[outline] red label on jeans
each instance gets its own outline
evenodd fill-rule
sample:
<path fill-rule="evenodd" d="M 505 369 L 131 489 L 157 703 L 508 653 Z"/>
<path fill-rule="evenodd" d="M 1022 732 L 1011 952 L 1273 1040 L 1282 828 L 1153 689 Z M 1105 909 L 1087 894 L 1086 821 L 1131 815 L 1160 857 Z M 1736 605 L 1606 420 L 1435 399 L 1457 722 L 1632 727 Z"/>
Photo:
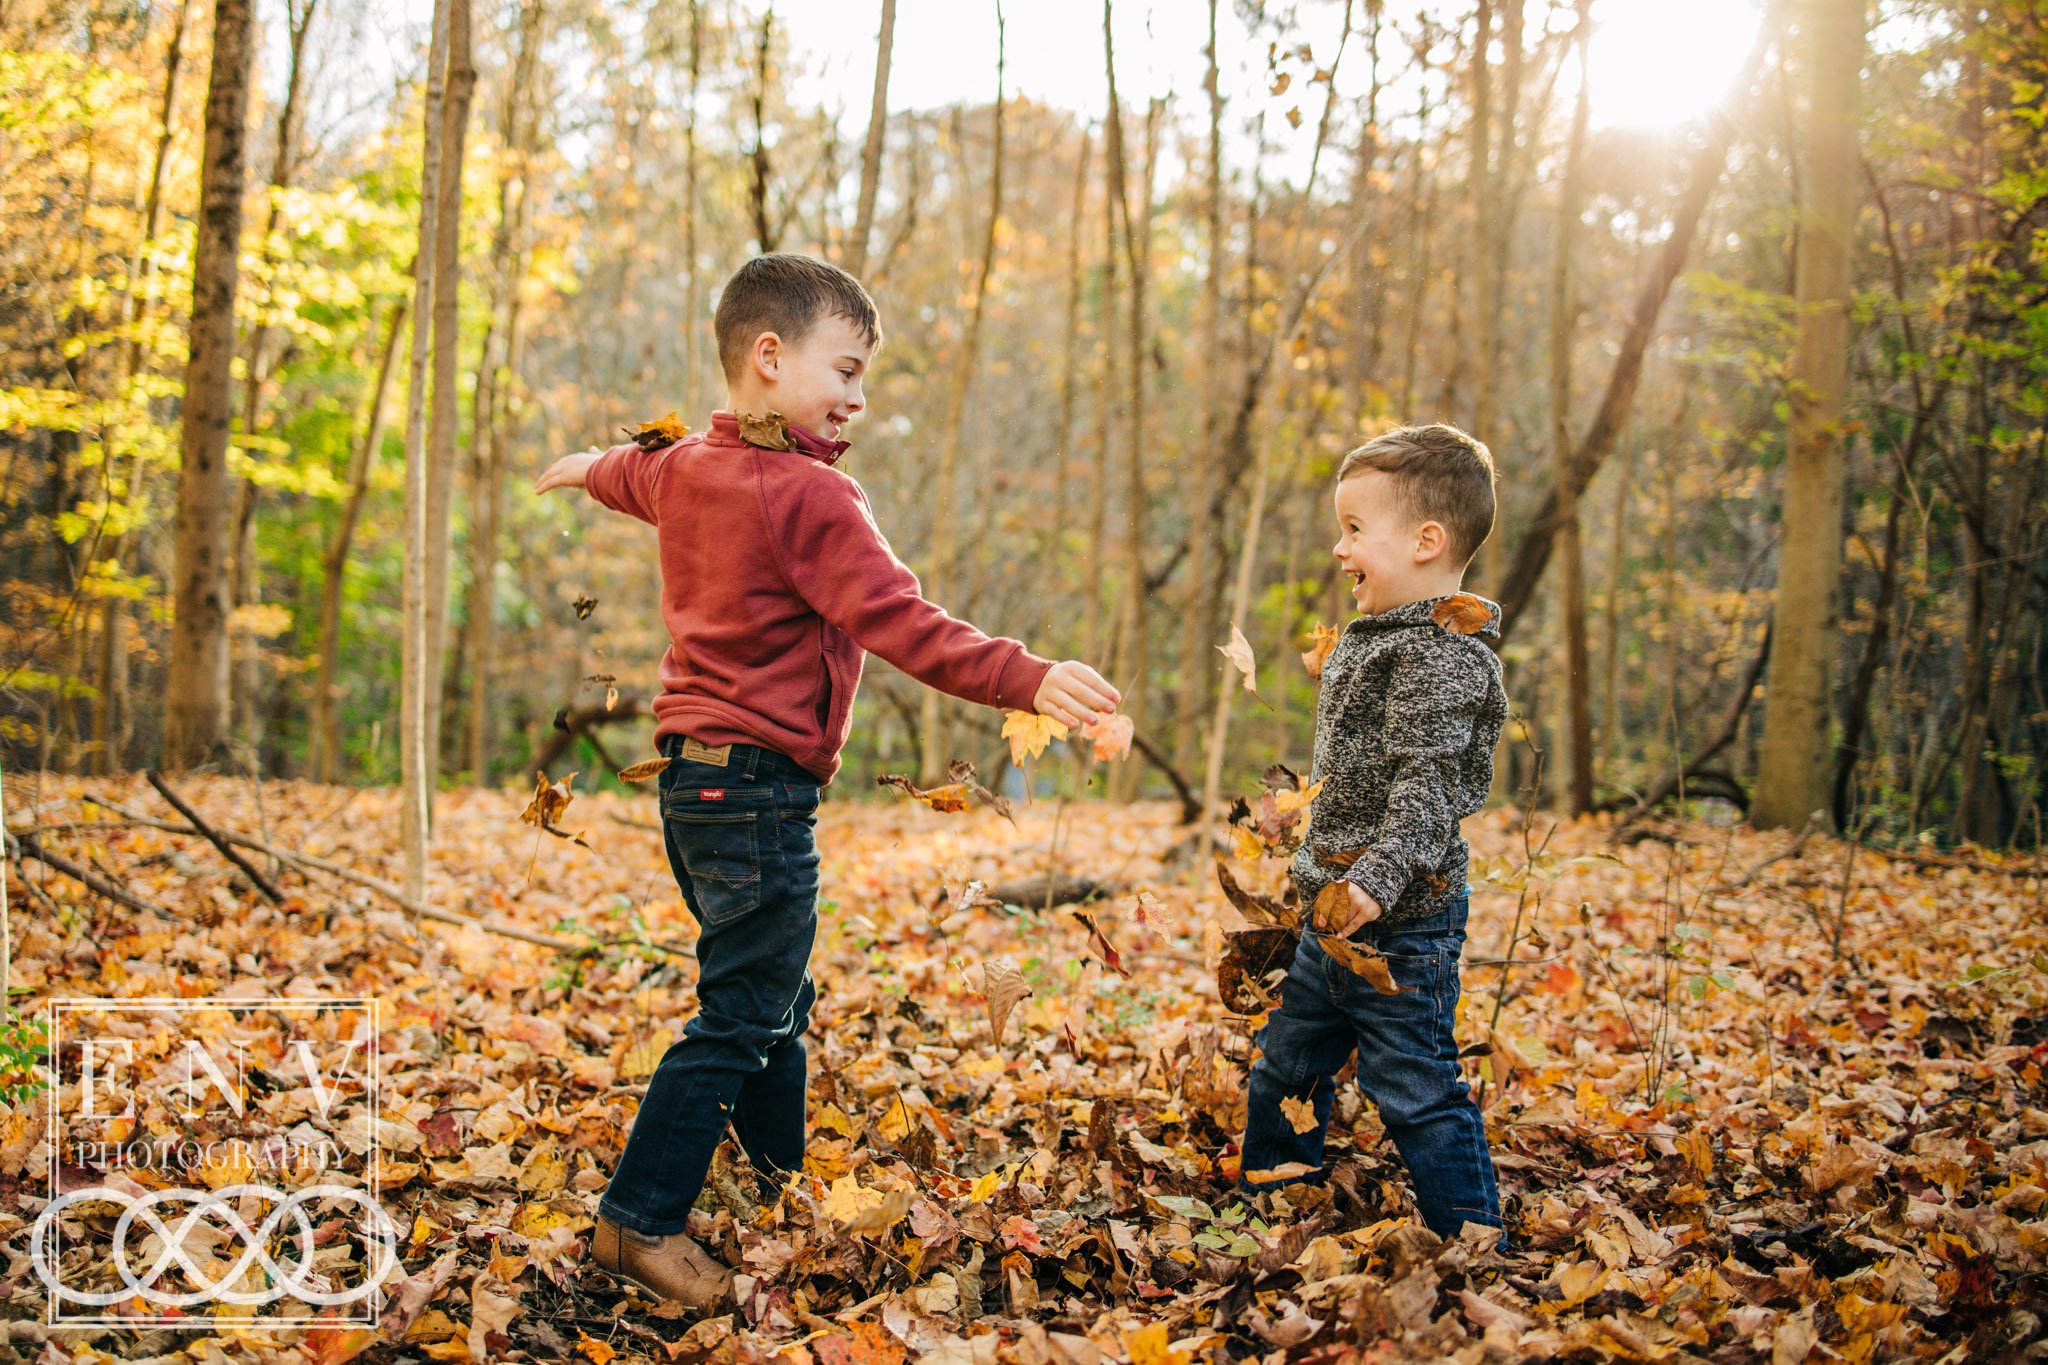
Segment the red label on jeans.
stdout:
<path fill-rule="evenodd" d="M 724 789 L 701 789 L 699 794 L 701 800 L 714 801 L 721 801 L 725 799 L 726 793 Z"/>

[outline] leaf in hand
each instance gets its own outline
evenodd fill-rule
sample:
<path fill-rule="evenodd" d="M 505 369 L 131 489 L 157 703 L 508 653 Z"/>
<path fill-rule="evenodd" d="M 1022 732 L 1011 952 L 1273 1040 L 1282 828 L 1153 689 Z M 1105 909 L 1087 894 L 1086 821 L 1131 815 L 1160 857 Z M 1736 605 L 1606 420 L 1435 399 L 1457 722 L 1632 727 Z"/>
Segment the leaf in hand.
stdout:
<path fill-rule="evenodd" d="M 618 776 L 621 781 L 627 783 L 639 783 L 658 776 L 673 760 L 667 757 L 658 757 L 630 765 L 619 771 Z"/>
<path fill-rule="evenodd" d="M 1332 935 L 1341 934 L 1349 920 L 1352 910 L 1348 882 L 1336 881 L 1324 887 L 1315 900 L 1311 914 L 1312 925 L 1319 934 Z"/>
<path fill-rule="evenodd" d="M 748 413 L 740 413 L 737 418 L 740 434 L 745 443 L 761 448 L 779 451 L 789 451 L 795 448 L 789 433 L 789 422 L 781 413 L 771 410 L 764 418 Z"/>
<path fill-rule="evenodd" d="M 1314 628 L 1310 648 L 1301 654 L 1301 659 L 1311 679 L 1320 679 L 1325 662 L 1341 637 L 1341 632 L 1336 628 L 1318 624 Z"/>
<path fill-rule="evenodd" d="M 1226 645 L 1216 647 L 1243 676 L 1243 689 L 1256 693 L 1256 664 L 1251 647 L 1239 628 L 1233 622 L 1230 642 Z"/>
<path fill-rule="evenodd" d="M 1402 989 L 1394 982 L 1387 959 L 1371 946 L 1331 935 L 1319 935 L 1319 941 L 1326 954 L 1346 969 L 1368 981 L 1382 995 L 1398 995 Z"/>
<path fill-rule="evenodd" d="M 1456 634 L 1475 635 L 1481 632 L 1492 618 L 1492 609 L 1484 599 L 1471 594 L 1460 593 L 1438 603 L 1431 611 L 1433 621 L 1445 630 Z"/>
<path fill-rule="evenodd" d="M 1013 763 L 1021 767 L 1027 756 L 1035 759 L 1042 756 L 1051 740 L 1067 738 L 1068 728 L 1052 717 L 1016 710 L 1007 710 L 1001 736 L 1009 741 Z"/>
<path fill-rule="evenodd" d="M 983 992 L 995 1043 L 999 1047 L 1002 1042 L 1007 1021 L 1015 1006 L 1032 993 L 1016 963 L 1006 955 L 986 961 L 983 972 Z"/>
<path fill-rule="evenodd" d="M 1133 742 L 1134 724 L 1129 716 L 1118 713 L 1109 715 L 1098 721 L 1091 721 L 1080 726 L 1079 734 L 1093 743 L 1093 758 L 1098 761 L 1127 759 Z"/>
<path fill-rule="evenodd" d="M 682 440 L 690 431 L 680 420 L 676 411 L 672 410 L 662 417 L 641 423 L 640 429 L 631 432 L 631 439 L 645 451 L 653 451 L 665 448 Z"/>
<path fill-rule="evenodd" d="M 537 786 L 533 797 L 519 818 L 522 822 L 535 825 L 546 832 L 590 848 L 581 833 L 567 831 L 559 826 L 559 821 L 573 799 L 572 785 L 576 773 L 572 772 L 558 783 L 550 784 L 543 771 L 537 773 Z"/>

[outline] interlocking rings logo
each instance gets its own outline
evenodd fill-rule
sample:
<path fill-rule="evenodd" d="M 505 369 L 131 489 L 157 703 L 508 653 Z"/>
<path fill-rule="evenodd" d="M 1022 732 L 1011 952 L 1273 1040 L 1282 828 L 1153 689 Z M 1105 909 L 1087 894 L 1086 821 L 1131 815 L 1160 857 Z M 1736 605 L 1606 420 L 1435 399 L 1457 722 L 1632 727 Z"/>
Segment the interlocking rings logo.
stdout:
<path fill-rule="evenodd" d="M 398 1262 L 398 1230 L 382 1206 L 365 1190 L 343 1185 L 315 1185 L 292 1192 L 253 1182 L 211 1191 L 185 1188 L 163 1189 L 137 1197 L 112 1187 L 96 1186 L 66 1191 L 45 1208 L 34 1226 L 31 1256 L 36 1271 L 57 1301 L 102 1308 L 138 1297 L 159 1309 L 181 1309 L 206 1302 L 257 1306 L 289 1297 L 318 1306 L 353 1304 L 377 1292 Z M 106 1201 L 124 1206 L 113 1232 L 112 1265 L 123 1281 L 123 1289 L 90 1291 L 64 1285 L 49 1254 L 59 1217 L 73 1204 Z M 325 1289 L 326 1277 L 316 1270 L 314 1226 L 306 1208 L 327 1199 L 359 1206 L 366 1255 L 376 1259 L 361 1283 L 338 1290 Z M 208 1279 L 207 1266 L 188 1253 L 187 1244 L 197 1225 L 216 1219 L 241 1243 L 240 1254 L 220 1273 Z M 270 1255 L 271 1240 L 288 1218 L 294 1224 L 297 1254 L 280 1261 Z M 258 1227 L 251 1227 L 234 1205 L 250 1195 L 275 1205 Z M 139 1270 L 131 1261 L 130 1234 L 146 1244 L 152 1234 L 159 1247 L 154 1260 Z M 174 1265 L 196 1288 L 167 1293 L 155 1286 Z M 155 1213 L 156 1206 L 188 1201 L 195 1205 L 171 1227 Z M 247 1281 L 261 1288 L 236 1288 Z"/>

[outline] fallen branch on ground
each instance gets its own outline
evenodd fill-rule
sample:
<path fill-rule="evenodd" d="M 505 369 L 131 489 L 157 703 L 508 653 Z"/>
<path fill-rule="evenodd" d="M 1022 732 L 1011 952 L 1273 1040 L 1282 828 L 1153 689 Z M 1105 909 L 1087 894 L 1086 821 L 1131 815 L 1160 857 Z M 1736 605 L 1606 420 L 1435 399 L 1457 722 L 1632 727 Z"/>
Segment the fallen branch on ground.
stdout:
<path fill-rule="evenodd" d="M 151 770 L 145 775 L 151 786 L 204 837 L 249 878 L 258 891 L 274 904 L 281 904 L 285 898 L 283 892 L 262 872 L 244 857 L 173 790 L 158 772 Z"/>

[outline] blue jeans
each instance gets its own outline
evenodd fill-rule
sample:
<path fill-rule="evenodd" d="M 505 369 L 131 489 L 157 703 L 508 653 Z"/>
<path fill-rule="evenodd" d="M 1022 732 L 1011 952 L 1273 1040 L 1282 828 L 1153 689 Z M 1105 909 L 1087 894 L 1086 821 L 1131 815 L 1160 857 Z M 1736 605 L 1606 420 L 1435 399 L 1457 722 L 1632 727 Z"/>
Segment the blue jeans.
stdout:
<path fill-rule="evenodd" d="M 804 1037 L 817 992 L 807 966 L 816 931 L 819 861 L 814 832 L 821 793 L 816 777 L 786 756 L 764 748 L 734 744 L 725 766 L 680 758 L 682 737 L 670 736 L 662 751 L 673 760 L 659 778 L 666 851 L 687 907 L 700 924 L 698 1012 L 662 1056 L 600 1205 L 600 1213 L 625 1227 L 656 1236 L 682 1231 L 728 1123 L 753 1165 L 771 1175 L 795 1171 L 803 1164 L 806 1128 L 807 1056 Z"/>
<path fill-rule="evenodd" d="M 1370 926 L 1353 937 L 1382 951 L 1401 994 L 1388 996 L 1329 958 L 1312 933 L 1303 936 L 1281 989 L 1283 1001 L 1254 1040 L 1263 1053 L 1250 1072 L 1247 1126 L 1241 1146 L 1243 1172 L 1265 1171 L 1296 1162 L 1320 1169 L 1335 1087 L 1333 1077 L 1357 1048 L 1357 1077 L 1409 1171 L 1419 1212 L 1433 1231 L 1452 1236 L 1467 1220 L 1500 1227 L 1497 1188 L 1483 1121 L 1461 1071 L 1454 1031 L 1468 903 L 1462 896 L 1438 914 L 1420 921 Z M 1280 1107 L 1282 1098 L 1306 1099 L 1313 1105 L 1315 1127 L 1297 1134 Z M 1247 1193 L 1279 1187 L 1290 1180 L 1253 1184 L 1240 1178 L 1238 1189 Z"/>

